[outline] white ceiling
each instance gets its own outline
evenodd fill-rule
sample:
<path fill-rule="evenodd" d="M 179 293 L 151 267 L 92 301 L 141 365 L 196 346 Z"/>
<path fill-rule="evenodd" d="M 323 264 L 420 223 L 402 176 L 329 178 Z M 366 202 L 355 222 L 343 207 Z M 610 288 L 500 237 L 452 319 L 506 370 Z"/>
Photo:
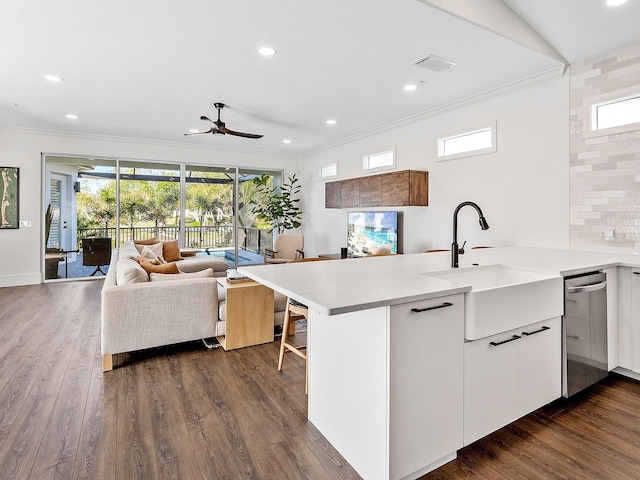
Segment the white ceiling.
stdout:
<path fill-rule="evenodd" d="M 64 2 L 0 0 L 1 13 L 0 34 L 0 126 L 4 126 L 135 138 L 296 155 L 313 151 L 451 102 L 560 67 L 561 62 L 428 5 L 429 0 L 275 0 L 161 2 L 149 0 L 68 0 Z M 640 40 L 640 0 L 633 0 L 615 9 L 604 6 L 604 0 L 504 0 L 514 10 L 571 63 Z M 218 135 L 182 136 L 191 128 L 208 129 L 210 125 L 198 119 L 202 114 L 215 119 L 214 101 L 228 104 L 221 116 L 231 130 L 265 134 L 258 140 Z M 412 65 L 415 60 L 431 53 L 458 63 L 454 69 L 437 73 Z M 257 54 L 257 47 L 267 44 L 277 48 L 277 55 L 268 59 Z M 42 77 L 49 72 L 65 78 L 61 83 L 50 83 Z M 411 94 L 401 88 L 409 82 L 419 85 Z M 77 121 L 64 118 L 67 113 L 77 114 Z M 335 118 L 336 126 L 325 125 L 327 118 Z"/>

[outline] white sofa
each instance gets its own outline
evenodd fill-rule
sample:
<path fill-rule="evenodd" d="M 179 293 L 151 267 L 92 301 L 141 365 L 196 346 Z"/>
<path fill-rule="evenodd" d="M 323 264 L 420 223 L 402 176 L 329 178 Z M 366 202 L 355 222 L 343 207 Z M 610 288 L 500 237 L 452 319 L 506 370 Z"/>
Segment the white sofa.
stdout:
<path fill-rule="evenodd" d="M 113 354 L 122 353 L 224 335 L 226 322 L 225 290 L 218 286 L 216 278 L 226 276 L 227 262 L 212 256 L 199 256 L 187 257 L 177 262 L 179 270 L 188 273 L 175 275 L 149 274 L 134 259 L 140 253 L 132 243 L 127 242 L 118 249 L 114 249 L 109 268 L 102 290 L 101 339 L 101 350 L 103 358 L 103 371 L 113 370 Z M 274 306 L 274 326 L 282 325 L 285 312 L 287 297 L 275 291 Z M 192 277 L 209 268 L 213 270 L 213 277 Z"/>
<path fill-rule="evenodd" d="M 217 282 L 215 277 L 202 277 L 203 273 L 192 273 L 168 275 L 148 274 L 134 259 L 140 254 L 133 243 L 127 242 L 118 249 L 114 249 L 109 268 L 101 294 L 102 309 L 101 316 L 101 350 L 103 358 L 103 370 L 107 371 L 113 368 L 112 355 L 121 353 L 212 337 L 225 333 L 218 331 L 218 312 L 219 306 Z M 181 272 L 196 272 L 211 268 L 214 276 L 226 276 L 227 264 L 224 260 L 209 256 L 193 256 L 176 262 Z"/>

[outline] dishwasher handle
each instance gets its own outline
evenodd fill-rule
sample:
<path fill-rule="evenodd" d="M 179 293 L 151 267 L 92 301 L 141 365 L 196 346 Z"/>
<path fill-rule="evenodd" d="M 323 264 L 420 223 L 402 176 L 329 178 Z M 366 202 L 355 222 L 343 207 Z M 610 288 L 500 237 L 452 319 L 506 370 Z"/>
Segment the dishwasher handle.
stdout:
<path fill-rule="evenodd" d="M 567 292 L 571 294 L 572 293 L 585 293 L 592 292 L 604 289 L 608 283 L 605 281 L 602 282 L 599 282 L 594 284 L 582 285 L 577 286 L 567 287 Z"/>

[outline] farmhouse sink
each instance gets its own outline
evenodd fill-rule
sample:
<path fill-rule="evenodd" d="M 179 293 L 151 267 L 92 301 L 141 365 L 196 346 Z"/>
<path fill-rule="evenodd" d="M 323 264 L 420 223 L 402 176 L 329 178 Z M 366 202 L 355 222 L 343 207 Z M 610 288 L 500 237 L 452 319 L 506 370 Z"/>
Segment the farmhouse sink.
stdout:
<path fill-rule="evenodd" d="M 426 273 L 424 275 L 450 281 L 456 284 L 471 286 L 471 291 L 465 294 L 465 340 L 475 340 L 551 318 L 562 315 L 563 311 L 563 277 L 502 265 L 488 265 Z"/>

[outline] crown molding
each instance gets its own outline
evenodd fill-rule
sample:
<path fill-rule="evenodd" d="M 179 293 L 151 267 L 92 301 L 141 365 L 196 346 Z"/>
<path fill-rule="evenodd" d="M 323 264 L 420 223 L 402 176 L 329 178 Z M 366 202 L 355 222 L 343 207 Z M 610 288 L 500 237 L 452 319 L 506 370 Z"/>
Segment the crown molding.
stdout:
<path fill-rule="evenodd" d="M 553 69 L 526 77 L 522 79 L 469 96 L 457 100 L 446 104 L 441 105 L 417 114 L 350 136 L 339 141 L 301 155 L 301 157 L 319 153 L 364 138 L 387 131 L 392 128 L 396 128 L 464 107 L 481 103 L 494 98 L 497 98 L 561 79 L 567 70 L 567 66 L 563 65 Z"/>

